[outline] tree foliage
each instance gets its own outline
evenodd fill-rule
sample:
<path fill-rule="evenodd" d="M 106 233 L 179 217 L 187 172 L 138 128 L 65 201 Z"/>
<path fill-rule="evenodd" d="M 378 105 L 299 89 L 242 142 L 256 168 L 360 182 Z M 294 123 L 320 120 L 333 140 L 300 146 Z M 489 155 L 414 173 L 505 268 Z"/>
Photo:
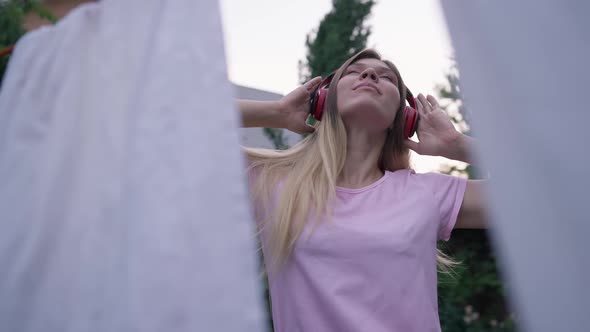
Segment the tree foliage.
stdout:
<path fill-rule="evenodd" d="M 34 0 L 6 0 L 0 2 L 0 51 L 15 44 L 26 32 L 24 25 L 25 18 L 30 12 L 51 22 L 55 22 L 57 18 L 38 1 Z M 10 56 L 10 55 L 0 57 L 0 86 L 1 86 Z"/>
<path fill-rule="evenodd" d="M 374 0 L 332 0 L 332 9 L 321 21 L 318 27 L 307 35 L 305 43 L 307 50 L 305 61 L 299 61 L 299 75 L 301 84 L 316 76 L 324 77 L 336 69 L 349 58 L 367 47 L 367 40 L 371 32 L 371 27 L 365 23 L 375 2 Z"/>

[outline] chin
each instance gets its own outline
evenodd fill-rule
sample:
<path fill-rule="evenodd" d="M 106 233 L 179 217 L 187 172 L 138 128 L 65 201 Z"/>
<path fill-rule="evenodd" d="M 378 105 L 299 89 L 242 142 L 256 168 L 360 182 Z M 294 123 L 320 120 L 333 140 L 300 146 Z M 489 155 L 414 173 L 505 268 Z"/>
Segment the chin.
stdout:
<path fill-rule="evenodd" d="M 386 130 L 393 122 L 396 114 L 390 110 L 384 110 L 373 103 L 362 104 L 358 103 L 354 105 L 347 105 L 348 107 L 339 108 L 341 116 L 345 123 L 350 122 L 371 124 L 371 127 L 382 127 Z"/>
<path fill-rule="evenodd" d="M 393 122 L 394 118 L 390 116 L 385 116 L 381 113 L 371 112 L 346 112 L 340 114 L 346 127 L 359 127 L 366 128 L 371 131 L 377 131 L 375 132 L 383 131 L 387 130 Z"/>

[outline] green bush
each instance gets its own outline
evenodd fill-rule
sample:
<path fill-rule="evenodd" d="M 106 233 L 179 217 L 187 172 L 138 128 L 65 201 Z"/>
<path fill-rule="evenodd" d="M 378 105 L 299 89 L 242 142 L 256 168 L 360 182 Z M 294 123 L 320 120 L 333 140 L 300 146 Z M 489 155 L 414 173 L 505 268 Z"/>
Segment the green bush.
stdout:
<path fill-rule="evenodd" d="M 56 17 L 37 1 L 31 0 L 12 0 L 2 1 L 0 0 L 0 50 L 15 44 L 26 32 L 23 25 L 26 15 L 30 13 L 34 13 L 40 17 L 52 22 L 56 22 Z M 4 75 L 10 56 L 2 56 L 0 59 L 0 88 L 1 86 Z"/>
<path fill-rule="evenodd" d="M 460 263 L 452 273 L 439 273 L 438 295 L 439 299 L 439 312 L 442 330 L 446 332 L 509 332 L 516 331 L 514 321 L 504 297 L 504 288 L 497 269 L 496 260 L 490 246 L 490 242 L 485 230 L 466 230 L 458 229 L 453 231 L 453 236 L 449 242 L 439 247 Z"/>

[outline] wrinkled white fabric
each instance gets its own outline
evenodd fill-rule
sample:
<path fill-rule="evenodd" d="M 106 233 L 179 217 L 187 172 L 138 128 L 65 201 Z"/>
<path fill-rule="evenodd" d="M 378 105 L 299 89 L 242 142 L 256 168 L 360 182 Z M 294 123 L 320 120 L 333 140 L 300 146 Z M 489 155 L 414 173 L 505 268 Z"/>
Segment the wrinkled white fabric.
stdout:
<path fill-rule="evenodd" d="M 17 45 L 0 93 L 0 331 L 22 332 L 245 331 L 263 331 L 262 293 L 259 287 L 254 231 L 247 199 L 232 90 L 227 80 L 218 4 L 216 0 L 106 0 L 79 8 L 56 25 L 27 34 Z"/>
<path fill-rule="evenodd" d="M 524 331 L 590 331 L 590 262 L 588 244 L 590 233 L 589 188 L 590 156 L 588 152 L 590 114 L 587 97 L 590 84 L 590 22 L 587 17 L 590 12 L 590 3 L 585 1 L 526 0 L 520 1 L 498 1 L 472 0 L 468 1 L 442 1 L 458 61 L 466 104 L 472 110 L 474 131 L 479 138 L 480 158 L 491 172 L 490 193 L 493 211 L 493 235 L 508 277 L 508 288 L 518 312 L 519 322 Z"/>

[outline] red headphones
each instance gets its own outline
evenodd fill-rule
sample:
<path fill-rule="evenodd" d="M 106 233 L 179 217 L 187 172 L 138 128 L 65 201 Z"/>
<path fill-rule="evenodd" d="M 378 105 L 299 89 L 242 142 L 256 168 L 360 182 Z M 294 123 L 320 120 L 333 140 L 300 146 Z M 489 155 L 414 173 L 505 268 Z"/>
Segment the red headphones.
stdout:
<path fill-rule="evenodd" d="M 317 121 L 321 121 L 323 113 L 326 107 L 329 85 L 335 73 L 333 73 L 323 79 L 323 80 L 318 87 L 312 92 L 310 102 L 310 115 Z M 420 116 L 416 108 L 416 102 L 410 90 L 406 88 L 406 99 L 410 106 L 405 106 L 403 113 L 403 124 L 404 138 L 408 138 L 414 135 L 418 127 Z"/>

